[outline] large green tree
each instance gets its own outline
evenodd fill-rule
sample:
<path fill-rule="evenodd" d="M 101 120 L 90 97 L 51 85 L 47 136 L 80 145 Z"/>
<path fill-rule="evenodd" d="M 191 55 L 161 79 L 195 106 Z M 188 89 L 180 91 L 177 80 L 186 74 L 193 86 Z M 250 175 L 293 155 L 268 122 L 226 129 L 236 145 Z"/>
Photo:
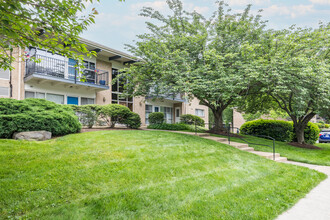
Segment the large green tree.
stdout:
<path fill-rule="evenodd" d="M 165 16 L 151 8 L 143 8 L 141 15 L 155 22 L 147 22 L 149 33 L 139 35 L 135 46 L 129 46 L 131 53 L 143 60 L 127 69 L 120 77 L 126 77 L 130 83 L 126 85 L 127 93 L 135 95 L 151 95 L 157 97 L 179 93 L 184 93 L 189 98 L 195 97 L 199 99 L 201 104 L 208 106 L 214 116 L 215 124 L 212 130 L 216 132 L 222 130 L 223 121 L 222 114 L 225 109 L 241 97 L 248 94 L 250 89 L 256 86 L 256 81 L 254 68 L 251 64 L 252 60 L 262 55 L 255 52 L 254 48 L 260 47 L 265 23 L 257 16 L 250 15 L 250 5 L 241 13 L 230 13 L 230 9 L 226 9 L 226 5 L 222 2 L 218 2 L 218 8 L 210 19 L 206 19 L 200 14 L 196 12 L 187 12 L 183 9 L 181 0 L 167 0 L 168 5 L 172 12 L 170 16 Z"/>
<path fill-rule="evenodd" d="M 268 35 L 265 39 L 264 47 L 262 49 L 264 56 L 257 60 L 253 60 L 253 65 L 257 66 L 259 75 L 260 83 L 259 96 L 249 97 L 248 106 L 249 111 L 257 110 L 264 107 L 278 108 L 286 112 L 293 122 L 297 142 L 303 144 L 304 142 L 304 130 L 309 122 L 315 115 L 329 110 L 330 102 L 330 67 L 329 63 L 330 47 L 330 33 L 329 24 L 321 24 L 318 28 L 314 29 L 308 28 L 296 28 L 294 26 L 287 30 L 275 31 L 269 31 Z"/>
<path fill-rule="evenodd" d="M 100 0 L 2 0 L 0 3 L 0 68 L 12 68 L 11 64 L 14 60 L 11 52 L 14 48 L 19 47 L 23 48 L 30 46 L 42 48 L 65 55 L 69 57 L 78 57 L 76 52 L 84 53 L 88 55 L 91 54 L 86 48 L 84 44 L 79 43 L 79 35 L 86 29 L 88 25 L 94 22 L 94 18 L 97 12 L 93 7 L 90 14 L 86 14 L 86 9 L 85 4 L 88 2 L 95 2 Z"/>

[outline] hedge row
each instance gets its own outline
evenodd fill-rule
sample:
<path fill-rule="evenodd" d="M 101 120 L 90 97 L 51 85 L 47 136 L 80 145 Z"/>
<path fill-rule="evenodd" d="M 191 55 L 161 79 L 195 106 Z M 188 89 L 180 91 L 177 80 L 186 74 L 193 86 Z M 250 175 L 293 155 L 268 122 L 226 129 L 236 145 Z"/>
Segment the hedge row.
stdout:
<path fill-rule="evenodd" d="M 288 142 L 292 141 L 296 141 L 296 136 L 294 130 L 293 123 L 285 121 L 277 120 L 272 120 L 260 119 L 258 120 L 250 121 L 243 124 L 240 129 L 242 134 L 248 134 L 269 136 L 274 138 L 275 140 L 280 141 Z M 304 132 L 305 142 L 309 144 L 314 144 L 318 139 L 320 129 L 313 123 L 309 122 Z"/>
<path fill-rule="evenodd" d="M 11 138 L 15 132 L 32 131 L 45 130 L 51 132 L 53 136 L 57 136 L 79 132 L 81 128 L 81 124 L 79 122 L 77 117 L 69 106 L 61 105 L 42 99 L 31 99 L 19 100 L 4 98 L 0 98 L 0 138 Z"/>

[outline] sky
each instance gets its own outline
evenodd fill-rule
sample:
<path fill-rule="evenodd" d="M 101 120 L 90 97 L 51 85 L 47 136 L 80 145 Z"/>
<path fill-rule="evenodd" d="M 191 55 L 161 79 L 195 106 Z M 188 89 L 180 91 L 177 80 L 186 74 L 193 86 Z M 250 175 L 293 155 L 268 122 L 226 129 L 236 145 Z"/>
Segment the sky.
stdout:
<path fill-rule="evenodd" d="M 147 18 L 139 16 L 140 10 L 145 6 L 151 7 L 165 14 L 170 13 L 165 0 L 125 0 L 125 2 L 120 2 L 117 0 L 100 0 L 100 2 L 92 4 L 86 2 L 87 10 L 90 10 L 95 7 L 99 14 L 96 15 L 95 24 L 90 25 L 87 30 L 80 36 L 120 51 L 127 52 L 124 44 L 134 44 L 137 35 L 147 32 L 146 25 Z M 268 20 L 267 28 L 278 29 L 287 28 L 294 24 L 303 27 L 312 27 L 314 28 L 318 26 L 319 21 L 330 22 L 330 0 L 225 0 L 233 12 L 240 12 L 245 8 L 247 4 L 252 4 L 252 13 L 256 13 L 259 9 L 263 9 L 262 16 L 263 20 Z M 187 11 L 196 11 L 208 18 L 216 8 L 215 3 L 216 0 L 183 0 L 184 9 Z"/>

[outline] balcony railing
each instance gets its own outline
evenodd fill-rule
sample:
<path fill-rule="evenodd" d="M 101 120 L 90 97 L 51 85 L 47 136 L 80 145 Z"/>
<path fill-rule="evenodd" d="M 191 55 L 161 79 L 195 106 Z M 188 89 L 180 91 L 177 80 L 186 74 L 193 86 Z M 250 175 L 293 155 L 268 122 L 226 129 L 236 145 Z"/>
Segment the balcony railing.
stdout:
<path fill-rule="evenodd" d="M 109 73 L 106 71 L 97 69 L 93 70 L 89 70 L 87 69 L 78 71 L 78 67 L 70 66 L 68 61 L 63 60 L 54 58 L 41 55 L 35 55 L 35 59 L 28 59 L 26 65 L 26 72 L 25 77 L 35 74 L 47 76 L 60 79 L 64 79 L 69 80 L 75 83 L 80 82 L 80 83 L 93 84 L 101 86 L 109 86 Z"/>

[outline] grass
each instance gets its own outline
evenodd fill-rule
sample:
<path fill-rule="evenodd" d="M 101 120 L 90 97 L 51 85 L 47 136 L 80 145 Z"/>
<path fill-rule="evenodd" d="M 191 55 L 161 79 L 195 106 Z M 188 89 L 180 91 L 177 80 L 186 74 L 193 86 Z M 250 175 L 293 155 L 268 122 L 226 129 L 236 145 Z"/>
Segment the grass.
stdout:
<path fill-rule="evenodd" d="M 275 146 L 276 152 L 282 154 L 280 155 L 286 157 L 290 160 L 312 164 L 323 165 L 330 166 L 330 143 L 314 144 L 321 148 L 321 150 L 310 149 L 306 149 L 295 147 L 283 142 L 276 141 Z M 265 144 L 272 146 L 273 142 L 267 139 L 250 136 L 243 135 L 247 141 L 252 143 Z M 249 145 L 259 151 L 272 152 L 272 148 L 265 146 Z M 247 143 L 240 139 L 232 137 L 231 140 L 236 142 Z M 213 136 L 226 137 L 219 135 L 215 135 Z"/>
<path fill-rule="evenodd" d="M 273 219 L 294 204 L 327 176 L 307 168 L 274 162 L 236 149 L 226 145 L 194 136 L 160 131 L 100 131 L 70 135 L 43 142 L 34 142 L 7 140 L 0 140 L 0 218 L 49 219 L 212 219 Z"/>

